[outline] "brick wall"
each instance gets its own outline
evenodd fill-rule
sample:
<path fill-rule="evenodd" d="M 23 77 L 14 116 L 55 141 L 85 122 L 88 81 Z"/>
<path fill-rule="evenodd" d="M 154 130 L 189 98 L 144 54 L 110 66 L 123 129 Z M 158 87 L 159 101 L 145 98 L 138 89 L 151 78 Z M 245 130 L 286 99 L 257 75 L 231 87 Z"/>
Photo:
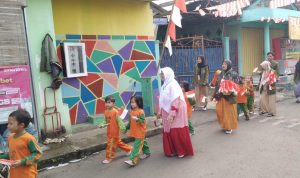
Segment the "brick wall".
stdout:
<path fill-rule="evenodd" d="M 24 26 L 22 9 L 21 7 L 26 5 L 26 0 L 0 0 L 0 66 L 27 64 L 28 57 L 27 50 L 25 35 L 25 30 Z"/>

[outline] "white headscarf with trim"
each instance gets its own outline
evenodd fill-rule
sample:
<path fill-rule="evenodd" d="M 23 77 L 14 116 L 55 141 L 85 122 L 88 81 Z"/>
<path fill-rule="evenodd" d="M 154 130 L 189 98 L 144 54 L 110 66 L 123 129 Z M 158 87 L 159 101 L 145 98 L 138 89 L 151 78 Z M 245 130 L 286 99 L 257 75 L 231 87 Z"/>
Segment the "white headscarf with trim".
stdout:
<path fill-rule="evenodd" d="M 170 68 L 169 67 L 165 67 L 165 68 L 160 69 L 160 73 L 163 73 L 164 75 L 164 82 L 161 88 L 161 90 L 159 100 L 159 105 L 160 109 L 164 109 L 166 112 L 170 112 L 172 102 L 179 97 L 182 101 L 186 101 L 184 100 L 184 96 L 181 88 L 177 81 L 175 79 L 174 71 Z"/>
<path fill-rule="evenodd" d="M 271 63 L 268 61 L 264 61 L 259 65 L 262 67 L 263 71 L 260 84 L 259 89 L 261 89 L 263 85 L 265 85 L 267 83 L 267 79 L 269 74 L 271 70 Z"/>

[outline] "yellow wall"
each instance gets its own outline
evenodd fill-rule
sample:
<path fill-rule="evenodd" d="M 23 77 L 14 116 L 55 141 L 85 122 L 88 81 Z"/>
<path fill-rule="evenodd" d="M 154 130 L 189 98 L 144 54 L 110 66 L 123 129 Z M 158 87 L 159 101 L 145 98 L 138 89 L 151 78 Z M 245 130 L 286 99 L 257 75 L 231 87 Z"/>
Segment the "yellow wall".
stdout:
<path fill-rule="evenodd" d="M 263 59 L 264 57 L 264 44 L 263 29 L 253 28 L 242 28 L 242 39 L 243 45 L 242 43 L 243 48 L 242 49 L 243 69 L 243 75 L 248 75 L 252 74 L 253 69 L 259 65 Z"/>
<path fill-rule="evenodd" d="M 149 2 L 126 0 L 52 0 L 53 12 L 54 16 L 55 32 L 57 34 L 82 34 L 91 35 L 89 34 L 98 35 L 137 35 L 154 36 L 153 20 L 152 13 Z"/>

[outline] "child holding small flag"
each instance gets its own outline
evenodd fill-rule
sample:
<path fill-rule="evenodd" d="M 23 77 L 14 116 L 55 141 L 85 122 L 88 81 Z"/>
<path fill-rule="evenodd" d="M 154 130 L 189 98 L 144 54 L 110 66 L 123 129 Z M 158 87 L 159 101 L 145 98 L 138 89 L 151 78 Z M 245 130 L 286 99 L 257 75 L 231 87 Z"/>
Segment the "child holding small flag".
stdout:
<path fill-rule="evenodd" d="M 11 166 L 9 178 L 37 178 L 38 174 L 37 167 L 37 163 L 42 154 L 42 152 L 39 147 L 36 139 L 30 134 L 25 131 L 25 128 L 30 124 L 31 117 L 27 111 L 22 109 L 20 109 L 13 112 L 9 115 L 8 122 L 8 127 L 9 131 L 13 134 L 11 134 L 8 139 L 9 150 L 9 154 L 1 155 L 0 158 L 3 159 L 10 159 L 10 161 L 1 160 L 1 164 L 6 164 Z"/>
<path fill-rule="evenodd" d="M 188 125 L 190 134 L 193 135 L 195 134 L 194 128 L 193 128 L 191 120 L 192 112 L 193 99 L 189 99 L 187 95 L 187 91 L 188 92 L 190 91 L 189 87 L 189 83 L 185 81 L 183 82 L 182 82 L 180 86 L 181 86 L 185 99 L 187 107 L 188 121 Z"/>
<path fill-rule="evenodd" d="M 105 113 L 104 112 L 106 122 L 105 126 L 107 126 L 107 140 L 106 155 L 106 159 L 101 163 L 106 164 L 107 164 L 111 162 L 114 159 L 116 150 L 118 147 L 125 151 L 129 157 L 130 153 L 131 154 L 132 147 L 129 145 L 124 143 L 120 138 L 120 130 L 125 130 L 125 127 L 122 121 L 119 116 L 118 111 L 115 107 L 115 99 L 113 96 L 109 96 L 105 98 L 105 104 L 106 108 Z"/>
<path fill-rule="evenodd" d="M 249 80 L 247 82 L 248 91 L 249 91 L 247 98 L 247 108 L 249 112 L 250 113 L 254 113 L 254 99 L 255 95 L 254 88 L 252 80 L 253 81 L 252 75 Z"/>
<path fill-rule="evenodd" d="M 135 166 L 139 161 L 140 159 L 144 159 L 150 156 L 150 152 L 148 144 L 145 139 L 146 131 L 146 121 L 144 112 L 143 107 L 143 100 L 141 96 L 132 96 L 130 100 L 131 104 L 130 119 L 128 124 L 126 127 L 126 131 L 130 129 L 130 137 L 131 137 L 135 138 L 134 147 L 131 153 L 130 158 L 127 162 L 126 160 L 125 163 L 131 166 Z"/>
<path fill-rule="evenodd" d="M 239 89 L 237 97 L 237 110 L 238 118 L 241 111 L 243 111 L 247 121 L 248 119 L 249 121 L 249 117 L 246 104 L 247 104 L 248 87 L 249 86 L 245 85 L 245 82 L 243 77 L 240 77 L 239 84 Z"/>

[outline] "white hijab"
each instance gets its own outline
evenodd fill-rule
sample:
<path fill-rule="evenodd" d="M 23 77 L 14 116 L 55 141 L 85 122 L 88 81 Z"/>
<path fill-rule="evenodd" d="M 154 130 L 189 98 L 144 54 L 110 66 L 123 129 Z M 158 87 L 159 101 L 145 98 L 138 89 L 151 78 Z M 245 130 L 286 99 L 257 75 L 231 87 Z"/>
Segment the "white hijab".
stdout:
<path fill-rule="evenodd" d="M 181 88 L 177 81 L 175 79 L 174 71 L 170 68 L 169 67 L 165 67 L 160 70 L 161 71 L 159 72 L 164 74 L 164 82 L 161 88 L 161 90 L 159 100 L 159 105 L 160 109 L 164 109 L 166 112 L 170 112 L 172 102 L 179 97 L 180 97 L 181 100 L 185 102 L 183 93 Z"/>
<path fill-rule="evenodd" d="M 261 80 L 259 88 L 260 90 L 264 84 L 265 85 L 267 82 L 267 78 L 271 70 L 271 63 L 268 61 L 264 61 L 259 65 L 262 67 L 263 71 Z"/>

